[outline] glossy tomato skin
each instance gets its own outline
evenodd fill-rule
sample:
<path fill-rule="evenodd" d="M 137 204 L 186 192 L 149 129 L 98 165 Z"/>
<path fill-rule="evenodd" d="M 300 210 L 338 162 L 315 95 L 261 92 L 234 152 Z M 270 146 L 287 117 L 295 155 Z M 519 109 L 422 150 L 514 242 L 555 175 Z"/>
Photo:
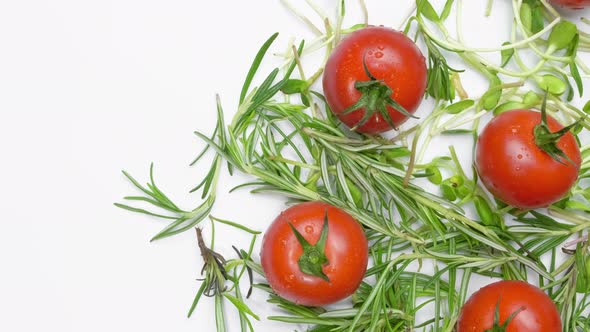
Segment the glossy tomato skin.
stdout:
<path fill-rule="evenodd" d="M 332 111 L 349 127 L 354 127 L 361 119 L 364 113 L 363 108 L 344 115 L 340 113 L 356 103 L 362 94 L 355 88 L 355 82 L 370 80 L 363 67 L 363 56 L 369 71 L 376 79 L 381 80 L 393 90 L 391 97 L 410 113 L 414 113 L 422 100 L 426 88 L 427 70 L 424 56 L 412 40 L 402 33 L 392 29 L 383 27 L 371 26 L 356 31 L 345 37 L 332 52 L 326 64 L 323 79 L 323 87 L 326 99 Z M 372 134 L 384 132 L 392 129 L 380 114 L 374 114 L 366 123 L 358 127 L 356 131 Z M 396 126 L 402 124 L 408 117 L 388 106 L 388 112 Z"/>
<path fill-rule="evenodd" d="M 550 2 L 555 5 L 566 7 L 573 9 L 582 9 L 586 7 L 590 6 L 590 0 L 551 0 Z"/>
<path fill-rule="evenodd" d="M 349 296 L 357 289 L 363 278 L 367 267 L 368 257 L 368 244 L 363 230 L 359 223 L 348 214 L 340 209 L 322 202 L 308 202 L 293 206 L 282 212 L 274 221 L 266 232 L 263 240 L 261 252 L 261 262 L 266 278 L 274 292 L 286 299 L 298 304 L 310 306 L 321 306 L 336 302 Z M 323 267 L 323 272 L 329 277 L 329 282 L 318 277 L 305 274 L 299 270 L 298 260 L 303 252 L 301 247 L 289 225 L 290 222 L 312 246 L 316 243 L 320 236 L 326 211 L 328 212 L 328 234 L 325 251 L 329 263 Z"/>
<path fill-rule="evenodd" d="M 492 119 L 479 136 L 476 152 L 476 165 L 479 176 L 487 189 L 500 200 L 508 204 L 521 209 L 531 209 L 547 206 L 561 199 L 569 190 L 576 181 L 581 160 L 580 152 L 574 136 L 569 132 L 558 140 L 557 146 L 574 162 L 575 166 L 568 162 L 564 164 L 557 161 L 535 144 L 533 131 L 535 126 L 541 122 L 541 114 L 535 111 L 518 109 L 505 112 Z M 548 114 L 548 126 L 552 133 L 564 127 Z"/>
<path fill-rule="evenodd" d="M 497 304 L 499 303 L 499 325 L 503 324 L 511 314 L 520 310 L 507 326 L 506 332 L 562 332 L 560 316 L 556 306 L 551 299 L 539 288 L 522 281 L 501 281 L 486 286 L 475 292 L 463 306 L 457 322 L 457 332 L 483 332 L 492 328 Z"/>

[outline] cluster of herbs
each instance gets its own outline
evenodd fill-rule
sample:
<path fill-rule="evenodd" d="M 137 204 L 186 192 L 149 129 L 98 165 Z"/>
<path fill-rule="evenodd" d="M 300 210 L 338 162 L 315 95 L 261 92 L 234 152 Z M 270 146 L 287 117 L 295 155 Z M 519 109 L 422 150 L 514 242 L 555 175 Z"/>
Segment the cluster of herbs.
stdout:
<path fill-rule="evenodd" d="M 319 37 L 307 45 L 290 46 L 284 56 L 289 65 L 271 71 L 257 87 L 252 88 L 252 83 L 267 52 L 277 36 L 273 35 L 260 49 L 246 78 L 235 114 L 230 124 L 226 125 L 221 101 L 217 99 L 217 124 L 212 134 L 194 133 L 208 145 L 192 164 L 198 163 L 206 152 L 212 150 L 215 155 L 209 172 L 193 191 L 202 193 L 203 202 L 191 211 L 180 210 L 156 185 L 150 168 L 150 182 L 145 186 L 125 174 L 144 195 L 124 198 L 150 204 L 164 212 L 155 212 L 123 204 L 116 206 L 172 221 L 153 240 L 160 239 L 192 229 L 208 217 L 214 205 L 217 179 L 225 163 L 230 173 L 238 171 L 252 176 L 253 181 L 240 186 L 254 193 L 269 192 L 287 197 L 290 202 L 323 201 L 346 211 L 363 225 L 370 243 L 371 265 L 361 286 L 353 296 L 350 308 L 331 310 L 301 306 L 280 298 L 263 282 L 252 286 L 269 293 L 269 302 L 284 310 L 285 315 L 268 318 L 284 322 L 310 325 L 310 331 L 405 331 L 409 329 L 452 331 L 468 292 L 469 281 L 476 275 L 513 280 L 535 280 L 552 298 L 560 310 L 565 331 L 585 331 L 590 329 L 587 231 L 590 226 L 590 189 L 584 179 L 590 176 L 590 149 L 584 147 L 580 179 L 569 196 L 544 211 L 520 211 L 492 199 L 478 182 L 477 173 L 463 170 L 453 146 L 446 155 L 423 161 L 429 142 L 440 134 L 465 134 L 477 139 L 480 118 L 491 112 L 498 114 L 508 109 L 538 107 L 547 92 L 547 110 L 570 123 L 577 121 L 574 132 L 578 133 L 590 124 L 585 115 L 589 108 L 579 109 L 569 103 L 576 93 L 583 94 L 582 77 L 589 77 L 590 71 L 577 55 L 578 49 L 587 49 L 590 37 L 562 18 L 546 3 L 533 0 L 513 0 L 514 24 L 510 41 L 495 49 L 474 49 L 466 47 L 461 30 L 462 0 L 447 0 L 440 15 L 427 0 L 417 0 L 415 13 L 407 22 L 405 33 L 414 32 L 428 49 L 429 77 L 427 93 L 436 100 L 433 111 L 417 125 L 388 137 L 358 135 L 343 127 L 327 108 L 321 92 L 313 90 L 313 83 L 321 76 L 322 66 L 307 78 L 299 60 L 309 52 L 324 49 L 327 57 L 342 35 L 365 25 L 342 28 L 345 6 L 341 0 L 335 25 L 314 5 L 325 26 L 325 33 L 305 18 Z M 217 330 L 225 331 L 224 301 L 229 301 L 239 312 L 242 331 L 253 330 L 250 318 L 259 319 L 247 306 L 240 283 L 246 275 L 252 285 L 252 271 L 263 277 L 261 266 L 251 259 L 257 232 L 232 222 L 211 217 L 212 224 L 224 223 L 251 233 L 253 237 L 248 250 L 236 250 L 236 258 L 227 260 L 213 251 L 214 227 L 210 227 L 212 242 L 207 247 L 199 232 L 199 246 L 205 263 L 204 278 L 189 315 L 203 295 L 215 297 Z M 470 98 L 460 84 L 460 70 L 449 67 L 444 55 L 450 51 L 489 80 L 489 89 L 478 98 Z M 521 47 L 533 51 L 540 59 L 533 68 L 526 66 L 520 55 Z M 443 24 L 453 10 L 457 20 L 457 33 L 453 37 Z M 427 179 L 441 190 L 436 194 L 430 193 L 414 183 Z M 493 64 L 481 56 L 482 52 L 499 52 L 501 64 Z M 417 321 L 421 311 L 434 309 L 431 319 Z M 425 272 L 422 265 L 433 265 L 433 272 Z M 526 88 L 525 82 L 535 84 L 537 89 Z M 467 212 L 473 208 L 476 213 L 471 218 Z M 299 78 L 291 78 L 296 68 Z"/>

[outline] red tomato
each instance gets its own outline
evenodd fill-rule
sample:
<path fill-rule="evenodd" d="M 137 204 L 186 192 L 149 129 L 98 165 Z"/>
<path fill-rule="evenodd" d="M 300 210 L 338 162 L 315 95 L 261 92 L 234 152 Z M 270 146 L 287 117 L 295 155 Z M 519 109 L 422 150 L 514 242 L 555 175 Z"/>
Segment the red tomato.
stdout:
<path fill-rule="evenodd" d="M 322 202 L 309 202 L 293 206 L 282 212 L 274 221 L 266 232 L 262 243 L 261 260 L 263 270 L 273 291 L 283 298 L 298 304 L 310 306 L 322 306 L 344 299 L 353 293 L 360 285 L 367 267 L 368 257 L 368 244 L 363 230 L 359 223 L 348 214 L 340 209 Z M 317 244 L 319 240 L 323 229 L 326 213 L 328 222 L 327 236 L 324 253 L 328 261 L 320 266 L 322 272 L 328 280 L 302 272 L 298 262 L 304 253 L 302 246 L 296 237 L 291 225 L 312 245 Z"/>
<path fill-rule="evenodd" d="M 574 136 L 569 132 L 560 138 L 556 144 L 574 164 L 562 158 L 562 162 L 557 161 L 536 145 L 534 131 L 535 126 L 541 123 L 541 113 L 529 110 L 513 110 L 502 113 L 493 119 L 485 128 L 479 137 L 476 152 L 476 166 L 480 177 L 486 188 L 499 199 L 508 204 L 521 209 L 529 209 L 547 206 L 562 198 L 576 181 L 581 160 L 580 152 Z M 547 123 L 551 132 L 555 132 L 563 128 L 554 118 L 547 116 Z"/>
<path fill-rule="evenodd" d="M 427 81 L 427 70 L 424 56 L 412 40 L 400 32 L 384 27 L 367 27 L 356 31 L 345 37 L 333 51 L 326 64 L 323 79 L 323 88 L 327 102 L 333 112 L 348 126 L 355 129 L 360 132 L 373 134 L 391 130 L 392 126 L 383 115 L 390 117 L 393 124 L 397 126 L 407 120 L 408 116 L 403 114 L 387 103 L 387 98 L 396 102 L 400 105 L 409 113 L 414 113 L 418 107 L 424 95 Z M 350 108 L 357 103 L 362 95 L 361 91 L 355 86 L 360 82 L 372 81 L 364 67 L 364 61 L 368 71 L 375 79 L 376 85 L 389 88 L 389 94 L 377 96 L 374 107 Z M 369 109 L 370 116 L 363 124 L 363 118 L 366 114 Z M 379 87 L 373 86 L 371 91 L 378 91 Z M 344 115 L 344 111 L 352 111 Z M 378 94 L 383 91 L 373 93 Z"/>
<path fill-rule="evenodd" d="M 502 329 L 492 329 L 496 323 L 500 328 L 506 325 L 506 332 L 562 332 L 560 316 L 556 306 L 551 299 L 539 288 L 522 281 L 501 281 L 486 286 L 475 292 L 463 306 L 457 322 L 457 332 L 505 331 Z M 495 323 L 494 318 L 496 310 L 499 314 L 499 320 Z"/>
<path fill-rule="evenodd" d="M 551 0 L 550 2 L 553 4 L 560 6 L 567 7 L 573 9 L 582 9 L 590 5 L 590 0 Z"/>

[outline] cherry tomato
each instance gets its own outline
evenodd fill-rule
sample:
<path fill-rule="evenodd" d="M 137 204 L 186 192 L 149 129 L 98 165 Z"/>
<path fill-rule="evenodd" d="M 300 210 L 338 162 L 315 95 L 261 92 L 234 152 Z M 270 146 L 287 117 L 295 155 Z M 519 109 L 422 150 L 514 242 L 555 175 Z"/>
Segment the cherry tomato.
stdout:
<path fill-rule="evenodd" d="M 412 40 L 402 33 L 389 28 L 370 26 L 356 31 L 346 36 L 332 52 L 326 64 L 323 79 L 323 88 L 327 102 L 333 113 L 337 115 L 342 122 L 360 132 L 374 134 L 390 130 L 408 120 L 408 115 L 415 112 L 424 96 L 427 80 L 427 70 L 424 56 Z M 402 113 L 399 108 L 393 107 L 396 103 L 406 110 L 407 114 Z M 362 96 L 366 97 L 358 104 Z"/>
<path fill-rule="evenodd" d="M 550 2 L 553 4 L 560 6 L 567 7 L 573 9 L 582 9 L 590 5 L 590 0 L 551 0 Z"/>
<path fill-rule="evenodd" d="M 518 332 L 561 332 L 562 328 L 560 316 L 556 306 L 551 299 L 539 288 L 522 281 L 501 281 L 486 286 L 475 292 L 463 306 L 457 322 L 457 332 L 474 332 L 495 331 Z M 499 319 L 495 321 L 496 311 L 499 315 Z"/>
<path fill-rule="evenodd" d="M 519 109 L 505 112 L 492 119 L 479 136 L 476 152 L 476 165 L 478 173 L 485 187 L 500 200 L 508 204 L 521 209 L 529 209 L 547 206 L 562 198 L 576 181 L 581 161 L 580 151 L 573 135 L 568 130 L 554 145 L 565 154 L 567 158 L 559 157 L 557 161 L 548 153 L 540 148 L 535 141 L 535 128 L 543 120 L 540 112 Z M 547 116 L 547 126 L 552 133 L 564 128 L 554 118 Z"/>
<path fill-rule="evenodd" d="M 274 221 L 266 232 L 262 243 L 261 258 L 262 268 L 273 291 L 283 298 L 298 304 L 310 306 L 321 306 L 336 302 L 349 296 L 358 288 L 366 271 L 368 259 L 368 243 L 363 230 L 359 223 L 343 210 L 322 202 L 308 202 L 293 206 L 282 212 Z M 301 262 L 311 249 L 305 249 L 295 233 L 299 233 L 310 246 L 318 247 L 323 233 L 328 236 L 325 240 L 325 247 L 307 256 L 307 263 L 316 259 L 316 271 L 312 266 L 303 272 Z M 323 252 L 325 260 L 320 260 Z M 317 275 L 309 274 L 313 272 Z"/>

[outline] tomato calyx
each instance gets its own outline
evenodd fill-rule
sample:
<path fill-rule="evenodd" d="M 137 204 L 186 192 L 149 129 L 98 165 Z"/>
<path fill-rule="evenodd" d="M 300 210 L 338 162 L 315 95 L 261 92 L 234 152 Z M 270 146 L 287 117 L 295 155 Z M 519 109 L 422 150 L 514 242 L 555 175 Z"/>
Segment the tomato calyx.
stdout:
<path fill-rule="evenodd" d="M 578 124 L 578 121 L 575 122 L 555 132 L 551 132 L 547 124 L 546 103 L 547 97 L 545 94 L 541 109 L 541 122 L 534 127 L 534 137 L 536 145 L 551 156 L 551 158 L 562 164 L 566 165 L 566 162 L 577 168 L 579 167 L 557 146 L 557 143 L 561 137 L 568 133 L 572 128 Z"/>
<path fill-rule="evenodd" d="M 363 69 L 370 80 L 364 81 L 356 81 L 354 87 L 362 94 L 357 102 L 343 111 L 342 114 L 347 114 L 362 108 L 364 109 L 364 116 L 350 129 L 353 131 L 367 122 L 374 114 L 380 114 L 383 118 L 393 129 L 397 128 L 386 107 L 390 106 L 407 117 L 418 118 L 407 111 L 407 110 L 391 97 L 393 90 L 382 80 L 376 79 L 370 72 L 368 68 L 364 56 L 363 58 Z"/>
<path fill-rule="evenodd" d="M 289 225 L 303 249 L 303 253 L 298 260 L 298 264 L 301 271 L 305 274 L 318 277 L 328 282 L 330 281 L 327 275 L 323 271 L 323 266 L 328 264 L 329 262 L 325 254 L 325 249 L 328 233 L 328 215 L 326 210 L 322 229 L 319 239 L 315 245 L 311 245 L 295 227 L 290 222 Z"/>
<path fill-rule="evenodd" d="M 485 330 L 484 332 L 506 332 L 507 327 L 510 323 L 516 316 L 519 313 L 525 309 L 526 308 L 522 307 L 515 311 L 500 325 L 500 317 L 499 319 L 500 311 L 500 298 L 496 304 L 496 305 L 494 313 L 494 320 L 492 328 L 490 329 Z"/>

